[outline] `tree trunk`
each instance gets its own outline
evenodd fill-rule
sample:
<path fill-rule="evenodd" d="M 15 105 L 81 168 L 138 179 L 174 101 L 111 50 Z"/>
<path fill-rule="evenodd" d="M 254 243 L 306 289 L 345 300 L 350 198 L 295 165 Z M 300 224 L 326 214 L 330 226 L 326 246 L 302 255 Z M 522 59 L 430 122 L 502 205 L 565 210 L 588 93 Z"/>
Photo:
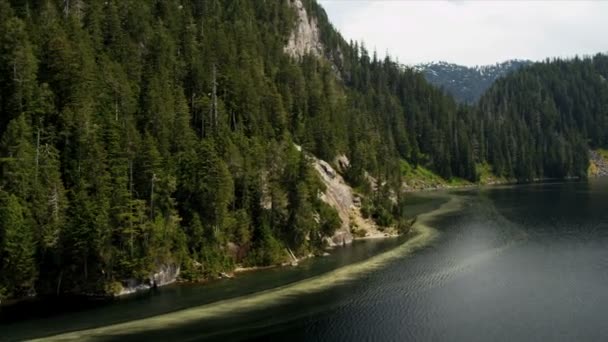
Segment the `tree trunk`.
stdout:
<path fill-rule="evenodd" d="M 37 185 L 38 175 L 39 163 L 39 159 L 40 151 L 39 153 L 40 145 L 40 129 L 38 129 L 37 132 L 36 152 L 35 161 L 35 180 L 34 184 Z"/>
<path fill-rule="evenodd" d="M 212 89 L 213 111 L 213 120 L 214 130 L 217 130 L 218 122 L 217 101 L 217 69 L 215 63 L 213 66 L 213 79 Z"/>
<path fill-rule="evenodd" d="M 60 273 L 58 279 L 56 290 L 56 295 L 58 295 L 60 294 L 60 290 L 62 281 L 63 271 L 60 271 Z"/>

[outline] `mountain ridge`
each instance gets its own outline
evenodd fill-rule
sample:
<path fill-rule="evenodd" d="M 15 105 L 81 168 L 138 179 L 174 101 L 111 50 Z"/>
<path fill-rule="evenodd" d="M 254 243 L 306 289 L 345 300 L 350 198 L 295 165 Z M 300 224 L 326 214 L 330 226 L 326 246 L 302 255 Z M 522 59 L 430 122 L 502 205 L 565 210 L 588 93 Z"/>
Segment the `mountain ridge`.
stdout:
<path fill-rule="evenodd" d="M 537 63 L 495 81 L 477 105 L 464 105 L 429 83 L 422 73 L 367 50 L 362 42 L 346 41 L 332 25 L 322 7 L 314 0 L 263 1 L 245 0 L 123 1 L 57 0 L 30 2 L 0 0 L 0 300 L 42 294 L 116 294 L 136 284 L 171 281 L 178 269 L 181 280 L 194 281 L 216 277 L 239 266 L 252 267 L 291 263 L 296 258 L 323 253 L 333 237 L 349 242 L 351 202 L 359 218 L 378 235 L 409 229 L 411 222 L 405 207 L 407 185 L 475 183 L 481 179 L 514 179 L 524 182 L 547 177 L 587 177 L 589 162 L 588 149 L 607 147 L 608 58 Z M 332 202 L 322 199 L 334 185 Z M 303 42 L 294 32 L 304 33 Z"/>
<path fill-rule="evenodd" d="M 499 78 L 503 77 L 509 73 L 517 70 L 534 62 L 527 60 L 514 59 L 494 64 L 484 65 L 479 65 L 470 67 L 442 61 L 417 64 L 413 66 L 414 69 L 424 74 L 426 79 L 432 84 L 442 89 L 452 96 L 458 101 L 462 103 L 474 104 L 493 83 Z"/>

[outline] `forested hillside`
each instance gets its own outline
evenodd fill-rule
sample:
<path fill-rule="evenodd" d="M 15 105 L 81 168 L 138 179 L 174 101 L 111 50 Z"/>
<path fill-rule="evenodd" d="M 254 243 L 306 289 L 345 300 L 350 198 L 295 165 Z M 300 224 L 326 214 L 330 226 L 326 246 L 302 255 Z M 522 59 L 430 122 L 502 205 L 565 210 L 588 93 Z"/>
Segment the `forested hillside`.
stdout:
<path fill-rule="evenodd" d="M 442 89 L 455 98 L 457 102 L 472 104 L 476 103 L 489 87 L 499 78 L 519 69 L 524 66 L 532 64 L 532 61 L 522 60 L 511 60 L 493 65 L 486 65 L 471 67 L 444 62 L 437 62 L 421 64 L 416 65 L 415 68 L 423 73 L 428 82 Z"/>
<path fill-rule="evenodd" d="M 565 60 L 549 60 L 526 67 L 497 81 L 480 100 L 475 121 L 484 126 L 480 127 L 481 139 L 479 158 L 491 162 L 497 174 L 507 174 L 520 180 L 540 178 L 560 178 L 572 176 L 585 177 L 589 163 L 588 150 L 607 147 L 608 143 L 608 61 L 607 55 L 597 55 L 592 58 Z"/>
<path fill-rule="evenodd" d="M 423 167 L 447 179 L 455 177 L 477 181 L 477 166 L 491 163 L 496 174 L 523 180 L 551 176 L 584 176 L 588 137 L 592 146 L 606 145 L 606 57 L 582 61 L 552 63 L 531 67 L 496 84 L 475 108 L 457 104 L 454 99 L 428 84 L 421 73 L 370 52 L 360 43 L 345 41 L 330 23 L 323 9 L 313 0 L 104 1 L 72 0 L 19 1 L 0 0 L 0 298 L 42 294 L 99 294 L 119 292 L 126 279 L 143 281 L 166 266 L 180 267 L 183 280 L 198 280 L 236 267 L 284 263 L 292 253 L 300 257 L 320 252 L 342 222 L 335 209 L 322 200 L 324 187 L 308 156 L 312 155 L 332 163 L 341 155 L 350 161 L 341 171 L 346 181 L 362 195 L 362 211 L 380 226 L 405 227 L 403 204 L 403 168 Z"/>
<path fill-rule="evenodd" d="M 454 175 L 474 180 L 475 176 L 468 124 L 453 101 L 428 85 L 420 74 L 403 69 L 390 59 L 380 60 L 358 44 L 347 44 L 332 27 L 322 9 L 314 1 L 134 1 L 0 1 L 0 296 L 7 297 L 42 294 L 118 292 L 124 279 L 147 279 L 163 265 L 180 265 L 185 280 L 213 276 L 238 264 L 267 265 L 286 260 L 288 247 L 298 256 L 318 251 L 340 223 L 335 211 L 319 198 L 323 186 L 304 154 L 293 147 L 296 142 L 307 152 L 329 161 L 344 153 L 351 159 L 345 177 L 365 195 L 366 212 L 383 225 L 397 225 L 402 217 L 399 159 L 423 164 L 447 177 Z M 301 54 L 286 54 L 285 47 L 298 24 L 298 6 L 303 6 L 315 23 L 323 52 Z M 377 181 L 370 187 L 369 176 Z"/>

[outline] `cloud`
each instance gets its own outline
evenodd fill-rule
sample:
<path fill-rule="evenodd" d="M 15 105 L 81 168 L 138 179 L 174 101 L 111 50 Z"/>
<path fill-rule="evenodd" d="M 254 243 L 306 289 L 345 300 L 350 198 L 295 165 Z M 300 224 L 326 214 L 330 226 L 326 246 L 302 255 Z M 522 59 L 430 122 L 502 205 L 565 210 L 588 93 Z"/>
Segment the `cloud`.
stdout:
<path fill-rule="evenodd" d="M 513 58 L 539 60 L 549 57 L 571 57 L 575 55 L 585 55 L 608 51 L 608 41 L 603 36 L 608 30 L 608 1 L 587 2 L 579 1 L 387 1 L 320 0 L 322 5 L 328 13 L 330 19 L 346 39 L 362 40 L 370 50 L 376 49 L 381 57 L 386 51 L 401 62 L 409 64 L 441 60 L 467 65 L 491 64 Z"/>

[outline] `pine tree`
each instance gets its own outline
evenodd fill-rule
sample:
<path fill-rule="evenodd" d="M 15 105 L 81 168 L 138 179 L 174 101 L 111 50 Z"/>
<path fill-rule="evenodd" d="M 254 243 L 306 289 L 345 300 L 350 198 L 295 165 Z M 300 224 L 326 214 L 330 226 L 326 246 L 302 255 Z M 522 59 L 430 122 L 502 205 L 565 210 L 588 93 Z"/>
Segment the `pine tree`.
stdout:
<path fill-rule="evenodd" d="M 30 294 L 34 291 L 34 283 L 37 273 L 34 255 L 35 255 L 35 243 L 31 225 L 28 221 L 26 208 L 20 202 L 22 201 L 16 196 L 0 190 L 0 288 L 5 288 L 5 293 L 9 296 L 16 296 Z"/>

